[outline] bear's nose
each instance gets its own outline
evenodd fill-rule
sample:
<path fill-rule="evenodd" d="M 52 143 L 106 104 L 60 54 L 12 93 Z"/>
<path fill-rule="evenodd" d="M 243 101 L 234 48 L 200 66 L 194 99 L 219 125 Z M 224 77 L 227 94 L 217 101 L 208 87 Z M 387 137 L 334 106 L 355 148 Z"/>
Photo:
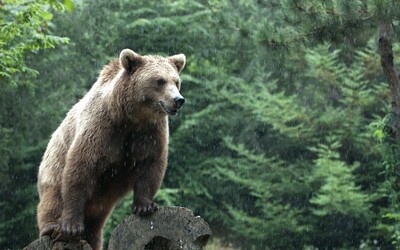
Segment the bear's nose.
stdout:
<path fill-rule="evenodd" d="M 181 96 L 179 96 L 174 99 L 175 103 L 175 105 L 176 109 L 180 109 L 184 103 L 185 101 L 185 99 Z"/>

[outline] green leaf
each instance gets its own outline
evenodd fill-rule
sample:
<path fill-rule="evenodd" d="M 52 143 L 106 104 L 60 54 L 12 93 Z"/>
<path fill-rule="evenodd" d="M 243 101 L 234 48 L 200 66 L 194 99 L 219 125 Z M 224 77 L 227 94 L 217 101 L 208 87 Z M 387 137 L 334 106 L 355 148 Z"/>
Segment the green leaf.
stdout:
<path fill-rule="evenodd" d="M 63 3 L 62 3 L 66 10 L 70 12 L 72 12 L 75 8 L 75 6 L 72 0 L 63 0 Z"/>
<path fill-rule="evenodd" d="M 41 16 L 44 20 L 48 21 L 52 20 L 53 16 L 53 14 L 48 12 L 43 12 L 42 11 Z"/>
<path fill-rule="evenodd" d="M 384 132 L 382 130 L 378 129 L 377 131 L 376 129 L 373 133 L 373 137 L 379 140 L 380 141 L 382 141 L 385 136 Z"/>

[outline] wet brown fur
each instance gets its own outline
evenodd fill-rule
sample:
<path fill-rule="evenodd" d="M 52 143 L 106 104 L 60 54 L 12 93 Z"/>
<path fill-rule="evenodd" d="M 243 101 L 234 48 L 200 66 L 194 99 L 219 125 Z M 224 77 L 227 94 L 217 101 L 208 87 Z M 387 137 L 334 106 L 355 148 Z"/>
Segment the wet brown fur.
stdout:
<path fill-rule="evenodd" d="M 185 62 L 184 54 L 166 58 L 155 56 L 141 56 L 129 50 L 123 50 L 119 59 L 113 60 L 103 68 L 97 81 L 86 95 L 70 110 L 62 123 L 52 136 L 39 168 L 38 185 L 40 200 L 37 217 L 40 235 L 52 234 L 55 228 L 60 228 L 61 233 L 68 236 L 82 235 L 95 250 L 101 249 L 102 239 L 102 228 L 116 201 L 128 192 L 134 190 L 133 207 L 141 214 L 152 213 L 156 208 L 153 199 L 160 186 L 166 170 L 168 150 L 168 119 L 167 114 L 160 104 L 161 102 L 169 109 L 173 109 L 173 94 L 179 93 L 180 82 L 178 73 L 183 69 Z M 157 80 L 161 77 L 166 80 L 166 85 L 157 86 Z"/>
<path fill-rule="evenodd" d="M 121 66 L 118 59 L 113 59 L 106 65 L 105 65 L 100 74 L 100 76 L 103 80 L 103 82 L 107 82 L 114 78 L 117 74 L 121 68 Z"/>

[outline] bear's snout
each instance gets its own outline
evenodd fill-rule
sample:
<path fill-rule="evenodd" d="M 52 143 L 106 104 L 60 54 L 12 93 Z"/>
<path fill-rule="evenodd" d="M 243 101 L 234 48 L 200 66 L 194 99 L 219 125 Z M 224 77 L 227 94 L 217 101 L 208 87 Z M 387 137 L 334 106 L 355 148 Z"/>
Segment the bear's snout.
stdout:
<path fill-rule="evenodd" d="M 185 101 L 184 97 L 183 96 L 179 96 L 174 99 L 175 102 L 175 106 L 177 110 L 178 109 L 179 110 L 183 105 Z"/>

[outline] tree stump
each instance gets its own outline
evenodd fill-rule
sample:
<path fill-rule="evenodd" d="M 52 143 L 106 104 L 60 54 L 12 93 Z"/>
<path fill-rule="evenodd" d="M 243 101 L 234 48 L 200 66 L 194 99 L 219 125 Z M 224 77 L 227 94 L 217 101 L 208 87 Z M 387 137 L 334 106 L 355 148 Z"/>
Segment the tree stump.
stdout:
<path fill-rule="evenodd" d="M 62 242 L 60 241 L 56 242 L 48 236 L 44 236 L 29 244 L 27 247 L 23 248 L 23 250 L 92 250 L 92 249 L 89 244 L 85 241 L 84 240 L 67 242 Z"/>
<path fill-rule="evenodd" d="M 194 216 L 192 211 L 188 209 L 180 207 L 162 207 L 152 215 L 141 217 L 137 215 L 132 215 L 126 219 L 114 229 L 109 243 L 108 250 L 128 250 L 132 249 L 145 250 L 176 250 L 180 249 L 187 250 L 200 250 L 207 244 L 208 240 L 211 235 L 211 231 L 207 223 L 199 216 Z"/>

